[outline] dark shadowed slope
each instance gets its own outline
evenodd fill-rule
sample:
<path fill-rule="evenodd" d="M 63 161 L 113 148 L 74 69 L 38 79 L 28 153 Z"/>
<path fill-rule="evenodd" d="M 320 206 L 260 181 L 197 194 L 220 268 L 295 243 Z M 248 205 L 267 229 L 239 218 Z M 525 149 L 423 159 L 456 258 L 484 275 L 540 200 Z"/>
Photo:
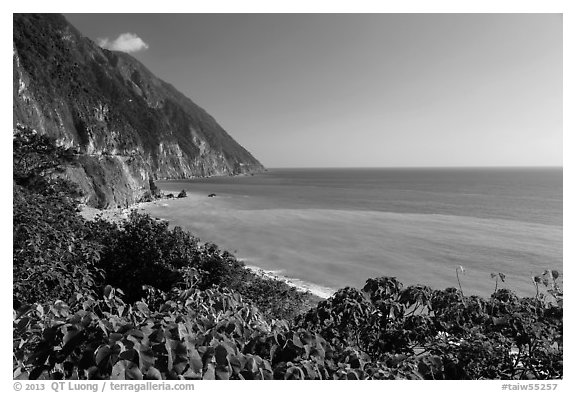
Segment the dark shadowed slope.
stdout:
<path fill-rule="evenodd" d="M 86 194 L 88 203 L 101 207 L 121 205 L 134 202 L 148 188 L 148 178 L 185 178 L 203 176 L 238 174 L 262 171 L 263 167 L 249 152 L 232 139 L 209 114 L 167 83 L 157 78 L 139 62 L 127 54 L 102 49 L 89 39 L 84 37 L 60 15 L 14 14 L 13 39 L 13 122 L 29 126 L 56 138 L 59 144 L 76 148 L 79 152 L 79 165 L 67 169 L 66 176 L 80 185 Z"/>

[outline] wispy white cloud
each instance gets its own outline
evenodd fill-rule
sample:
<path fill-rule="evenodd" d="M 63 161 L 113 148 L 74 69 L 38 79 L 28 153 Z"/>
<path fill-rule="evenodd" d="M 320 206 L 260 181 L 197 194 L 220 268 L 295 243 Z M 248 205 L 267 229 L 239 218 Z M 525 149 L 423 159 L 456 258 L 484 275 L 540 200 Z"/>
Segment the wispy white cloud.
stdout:
<path fill-rule="evenodd" d="M 130 53 L 136 52 L 148 49 L 149 45 L 146 43 L 139 37 L 135 34 L 131 33 L 121 33 L 116 39 L 112 40 L 108 38 L 97 38 L 97 44 L 101 47 L 105 49 L 120 51 Z"/>

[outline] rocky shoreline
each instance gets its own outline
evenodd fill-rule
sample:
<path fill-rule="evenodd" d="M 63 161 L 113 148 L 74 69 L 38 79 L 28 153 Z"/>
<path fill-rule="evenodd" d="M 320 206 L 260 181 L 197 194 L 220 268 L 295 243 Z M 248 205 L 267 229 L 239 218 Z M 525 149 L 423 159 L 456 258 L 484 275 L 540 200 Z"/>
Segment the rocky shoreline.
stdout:
<path fill-rule="evenodd" d="M 79 205 L 79 213 L 85 220 L 93 220 L 99 217 L 112 222 L 118 223 L 128 217 L 132 211 L 145 212 L 147 206 L 155 205 L 158 206 L 169 206 L 167 201 L 183 198 L 191 199 L 195 202 L 202 198 L 198 195 L 188 195 L 183 191 L 166 190 L 168 191 L 158 191 L 163 195 L 149 201 L 143 201 L 132 204 L 124 208 L 112 208 L 102 209 L 82 204 Z M 179 197 L 181 193 L 185 193 L 183 197 Z M 155 218 L 158 220 L 163 220 L 159 218 Z"/>

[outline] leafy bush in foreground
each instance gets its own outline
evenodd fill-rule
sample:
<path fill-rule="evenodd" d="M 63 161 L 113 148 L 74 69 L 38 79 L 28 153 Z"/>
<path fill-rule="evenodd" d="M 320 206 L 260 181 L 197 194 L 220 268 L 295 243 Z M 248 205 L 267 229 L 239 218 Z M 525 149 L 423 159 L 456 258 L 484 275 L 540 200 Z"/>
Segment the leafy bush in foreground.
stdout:
<path fill-rule="evenodd" d="M 476 306 L 471 298 L 464 298 L 464 306 L 491 315 L 484 324 L 462 323 L 460 333 L 448 333 L 440 327 L 442 318 L 429 308 L 420 320 L 409 312 L 402 314 L 390 311 L 387 318 L 388 331 L 376 333 L 384 322 L 377 310 L 383 306 L 377 293 L 386 296 L 386 283 L 399 283 L 393 278 L 385 277 L 367 282 L 369 293 L 344 288 L 295 323 L 269 318 L 235 292 L 228 289 L 199 289 L 192 284 L 199 278 L 191 275 L 186 289 L 174 289 L 168 293 L 149 288 L 145 299 L 128 305 L 121 298 L 121 292 L 109 286 L 104 289 L 103 296 L 81 295 L 69 305 L 59 301 L 22 307 L 14 314 L 14 369 L 16 378 L 145 379 L 553 379 L 562 377 L 562 309 L 538 299 L 499 300 L 501 293 L 496 293 L 490 301 L 501 310 L 511 306 L 514 314 L 495 313 Z M 415 299 L 413 286 L 400 291 L 398 299 Z M 443 300 L 450 290 L 432 292 L 430 304 Z M 403 303 L 388 301 L 386 307 L 392 310 Z M 381 342 L 370 342 L 373 334 L 382 334 Z M 402 337 L 399 342 L 387 342 L 382 337 Z"/>
<path fill-rule="evenodd" d="M 77 293 L 93 290 L 103 276 L 99 264 L 101 245 L 84 239 L 87 234 L 83 219 L 76 214 L 73 205 L 58 197 L 33 193 L 15 184 L 13 191 L 13 295 L 16 308 L 21 303 L 28 303 L 48 299 L 54 300 L 59 299 L 67 301 Z"/>
<path fill-rule="evenodd" d="M 519 299 L 510 290 L 500 289 L 487 300 L 475 296 L 461 297 L 454 288 L 433 291 L 425 286 L 412 286 L 405 288 L 392 276 L 368 280 L 362 292 L 351 288 L 343 289 L 296 320 L 296 325 L 327 338 L 339 351 L 351 345 L 379 362 L 397 355 L 408 361 L 415 361 L 418 375 L 424 378 L 437 379 L 553 379 L 562 377 L 563 335 L 563 307 L 559 304 L 545 301 L 543 296 Z"/>

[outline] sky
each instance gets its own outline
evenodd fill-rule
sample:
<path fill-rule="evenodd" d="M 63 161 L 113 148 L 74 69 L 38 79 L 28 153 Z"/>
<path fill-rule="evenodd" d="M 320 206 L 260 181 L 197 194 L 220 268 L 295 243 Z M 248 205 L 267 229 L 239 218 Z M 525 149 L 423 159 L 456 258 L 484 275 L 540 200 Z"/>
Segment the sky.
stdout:
<path fill-rule="evenodd" d="M 128 52 L 159 77 L 168 82 L 209 112 L 227 132 L 267 167 L 411 167 L 436 166 L 562 166 L 562 14 L 65 14 L 66 18 L 85 35 L 104 47 Z"/>

